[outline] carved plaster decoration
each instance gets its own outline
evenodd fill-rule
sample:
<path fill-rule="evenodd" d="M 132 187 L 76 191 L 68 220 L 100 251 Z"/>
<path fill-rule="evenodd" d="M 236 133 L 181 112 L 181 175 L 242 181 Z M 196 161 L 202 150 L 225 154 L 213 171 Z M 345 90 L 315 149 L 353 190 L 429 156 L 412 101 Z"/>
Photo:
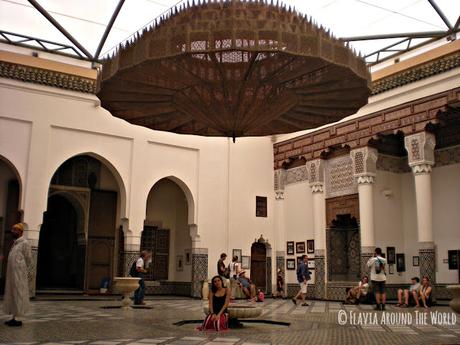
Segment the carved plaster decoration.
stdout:
<path fill-rule="evenodd" d="M 284 200 L 284 190 L 276 190 L 275 193 L 275 199 L 278 200 Z"/>
<path fill-rule="evenodd" d="M 310 184 L 312 194 L 313 193 L 322 193 L 324 192 L 324 188 L 323 183 L 319 183 L 315 184 Z"/>
<path fill-rule="evenodd" d="M 358 183 L 372 183 L 377 170 L 376 165 L 378 154 L 377 150 L 375 148 L 367 147 L 363 147 L 361 148 L 355 149 L 350 152 L 350 155 L 353 161 L 353 171 L 354 177 L 358 179 Z"/>
<path fill-rule="evenodd" d="M 353 162 L 350 156 L 347 155 L 329 159 L 325 162 L 326 164 L 325 182 L 326 188 L 326 198 L 338 197 L 339 196 L 348 195 L 357 193 L 357 184 L 353 176 Z"/>
<path fill-rule="evenodd" d="M 357 181 L 358 185 L 363 184 L 373 184 L 374 182 L 374 176 L 366 175 L 368 176 L 359 176 L 357 177 Z"/>
<path fill-rule="evenodd" d="M 399 174 L 411 172 L 411 168 L 408 166 L 407 157 L 399 157 L 388 155 L 386 155 L 379 153 L 376 165 L 377 170 L 390 172 Z"/>
<path fill-rule="evenodd" d="M 435 151 L 435 167 L 445 166 L 448 165 L 460 163 L 460 146 L 453 146 L 455 147 L 450 147 L 441 149 Z"/>
<path fill-rule="evenodd" d="M 301 166 L 299 167 L 298 167 L 286 170 L 286 175 L 285 184 L 289 184 L 301 182 L 308 181 L 308 177 L 307 170 L 306 166 Z"/>
<path fill-rule="evenodd" d="M 436 142 L 434 134 L 426 132 L 422 132 L 406 136 L 404 140 L 405 140 L 405 147 L 408 154 L 408 161 L 409 165 L 412 169 L 415 174 L 427 173 L 431 172 L 431 166 L 433 166 L 435 162 L 434 155 L 434 149 Z M 430 165 L 430 168 L 426 167 Z"/>
<path fill-rule="evenodd" d="M 279 169 L 274 171 L 274 187 L 275 191 L 284 190 L 285 185 L 286 181 L 286 170 L 284 169 Z"/>

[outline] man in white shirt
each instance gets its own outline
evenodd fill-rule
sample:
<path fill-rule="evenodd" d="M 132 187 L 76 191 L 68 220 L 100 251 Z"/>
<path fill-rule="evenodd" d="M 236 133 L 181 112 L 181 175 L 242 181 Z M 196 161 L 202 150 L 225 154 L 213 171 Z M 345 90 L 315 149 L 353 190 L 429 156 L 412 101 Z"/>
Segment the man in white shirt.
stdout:
<path fill-rule="evenodd" d="M 382 257 L 382 250 L 378 246 L 375 250 L 374 257 L 370 258 L 367 263 L 367 266 L 371 268 L 371 281 L 373 289 L 376 299 L 376 306 L 375 310 L 385 310 L 386 296 L 385 288 L 386 278 L 385 268 L 387 263 L 386 259 Z"/>
<path fill-rule="evenodd" d="M 151 254 L 149 251 L 143 250 L 145 251 L 142 251 L 140 256 L 137 260 L 136 262 L 136 266 L 137 276 L 140 278 L 139 283 L 139 288 L 135 291 L 134 296 L 134 304 L 137 305 L 145 305 L 145 302 L 143 301 L 145 293 L 145 285 L 144 278 L 145 280 L 145 275 L 148 271 L 145 267 L 146 263 L 148 263 L 150 258 Z"/>

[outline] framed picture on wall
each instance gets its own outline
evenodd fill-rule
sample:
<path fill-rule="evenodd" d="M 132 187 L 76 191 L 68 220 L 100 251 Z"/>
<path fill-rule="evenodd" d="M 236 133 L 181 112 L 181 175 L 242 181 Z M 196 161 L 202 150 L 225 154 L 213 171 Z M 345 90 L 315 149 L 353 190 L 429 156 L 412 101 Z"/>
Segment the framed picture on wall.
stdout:
<path fill-rule="evenodd" d="M 313 259 L 309 259 L 308 264 L 308 269 L 315 269 L 315 260 Z"/>
<path fill-rule="evenodd" d="M 286 248 L 287 255 L 292 255 L 296 254 L 294 252 L 294 241 L 287 241 L 287 250 Z"/>
<path fill-rule="evenodd" d="M 250 267 L 250 257 L 248 256 L 241 256 L 241 268 L 244 269 L 249 269 Z"/>
<path fill-rule="evenodd" d="M 186 249 L 184 250 L 185 258 L 185 265 L 190 265 L 191 263 L 191 249 Z"/>
<path fill-rule="evenodd" d="M 233 249 L 232 253 L 232 257 L 231 260 L 233 260 L 233 257 L 236 256 L 238 257 L 238 262 L 241 262 L 242 258 L 242 250 L 240 249 Z"/>
<path fill-rule="evenodd" d="M 389 265 L 389 274 L 394 274 L 394 264 L 390 264 L 392 265 Z"/>
<path fill-rule="evenodd" d="M 296 242 L 296 252 L 297 254 L 304 253 L 305 253 L 305 242 Z"/>
<path fill-rule="evenodd" d="M 394 264 L 395 264 L 395 258 L 396 260 L 395 253 L 395 247 L 387 247 L 387 262 L 389 265 Z"/>
<path fill-rule="evenodd" d="M 459 259 L 458 255 L 460 252 L 460 251 L 454 250 L 448 250 L 448 269 L 450 270 L 454 270 L 458 269 L 458 263 Z"/>
<path fill-rule="evenodd" d="M 399 254 L 396 254 L 396 264 L 397 272 L 404 272 L 405 270 L 405 254 L 401 253 L 397 253 Z"/>
<path fill-rule="evenodd" d="M 307 240 L 307 253 L 309 254 L 313 254 L 314 252 L 314 240 Z"/>
<path fill-rule="evenodd" d="M 414 266 L 418 267 L 419 265 L 419 256 L 413 256 L 413 266 Z"/>
<path fill-rule="evenodd" d="M 176 258 L 176 271 L 183 271 L 184 262 L 184 258 L 183 255 L 177 255 Z"/>
<path fill-rule="evenodd" d="M 287 270 L 295 270 L 295 259 L 286 259 L 286 266 Z"/>

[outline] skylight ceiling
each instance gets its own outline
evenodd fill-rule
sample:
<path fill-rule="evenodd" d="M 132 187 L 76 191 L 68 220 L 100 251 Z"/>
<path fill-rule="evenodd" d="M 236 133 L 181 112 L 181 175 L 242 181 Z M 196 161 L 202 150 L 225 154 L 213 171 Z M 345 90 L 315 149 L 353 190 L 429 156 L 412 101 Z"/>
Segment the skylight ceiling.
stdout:
<path fill-rule="evenodd" d="M 314 18 L 316 22 L 330 29 L 336 37 L 349 38 L 364 36 L 408 33 L 441 32 L 457 26 L 460 13 L 460 1 L 447 0 L 312 0 L 286 0 L 282 2 L 298 11 Z M 115 0 L 36 0 L 40 5 L 94 57 L 106 28 L 119 1 Z M 75 47 L 76 46 L 56 28 L 27 0 L 0 0 L 0 30 L 37 38 Z M 123 4 L 99 56 L 103 57 L 121 42 L 175 5 L 186 3 L 188 1 L 166 0 L 126 0 Z M 390 52 L 380 52 L 380 58 L 393 54 L 393 48 L 407 48 L 428 40 L 431 38 L 416 38 L 409 42 L 404 36 L 399 38 L 352 41 L 351 45 L 363 55 L 367 57 L 368 62 L 375 62 L 378 54 L 371 54 L 384 48 L 400 42 L 397 46 L 389 48 Z M 435 10 L 436 5 L 445 17 L 447 24 Z"/>

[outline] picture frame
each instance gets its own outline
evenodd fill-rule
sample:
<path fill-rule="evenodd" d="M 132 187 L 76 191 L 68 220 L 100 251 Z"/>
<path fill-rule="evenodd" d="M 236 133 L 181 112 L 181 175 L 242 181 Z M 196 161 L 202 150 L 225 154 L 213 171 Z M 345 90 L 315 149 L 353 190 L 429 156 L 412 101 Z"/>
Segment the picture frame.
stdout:
<path fill-rule="evenodd" d="M 295 265 L 295 259 L 286 259 L 286 269 L 289 270 L 295 270 L 296 266 Z"/>
<path fill-rule="evenodd" d="M 231 260 L 233 260 L 233 257 L 236 256 L 238 257 L 238 261 L 236 262 L 241 262 L 242 258 L 242 250 L 240 249 L 233 249 L 232 252 L 232 256 Z"/>
<path fill-rule="evenodd" d="M 456 250 L 448 250 L 448 269 L 451 270 L 457 270 L 459 267 L 459 254 L 460 252 Z"/>
<path fill-rule="evenodd" d="M 387 263 L 390 265 L 395 264 L 396 257 L 395 254 L 395 247 L 387 247 L 386 249 L 387 259 Z"/>
<path fill-rule="evenodd" d="M 405 254 L 401 253 L 397 253 L 399 254 L 396 254 L 396 266 L 397 272 L 405 272 L 406 268 L 405 267 Z"/>
<path fill-rule="evenodd" d="M 313 259 L 309 259 L 308 264 L 308 269 L 314 270 L 315 268 L 315 260 Z"/>
<path fill-rule="evenodd" d="M 296 254 L 305 253 L 305 242 L 303 241 L 301 242 L 296 242 Z"/>
<path fill-rule="evenodd" d="M 191 249 L 185 249 L 184 252 L 185 259 L 184 262 L 185 260 L 185 265 L 191 265 Z"/>
<path fill-rule="evenodd" d="M 313 254 L 315 249 L 314 242 L 313 238 L 312 240 L 307 240 L 307 253 L 309 254 Z"/>
<path fill-rule="evenodd" d="M 287 245 L 286 250 L 287 255 L 293 255 L 295 254 L 294 249 L 294 241 L 287 241 Z"/>
<path fill-rule="evenodd" d="M 176 258 L 176 271 L 183 271 L 184 261 L 184 256 L 182 255 L 177 255 Z"/>
<path fill-rule="evenodd" d="M 413 256 L 413 266 L 418 267 L 419 265 L 419 256 Z"/>
<path fill-rule="evenodd" d="M 394 264 L 390 264 L 392 265 L 389 265 L 389 274 L 394 274 Z"/>
<path fill-rule="evenodd" d="M 250 269 L 250 257 L 248 256 L 241 256 L 241 268 L 244 269 Z"/>

